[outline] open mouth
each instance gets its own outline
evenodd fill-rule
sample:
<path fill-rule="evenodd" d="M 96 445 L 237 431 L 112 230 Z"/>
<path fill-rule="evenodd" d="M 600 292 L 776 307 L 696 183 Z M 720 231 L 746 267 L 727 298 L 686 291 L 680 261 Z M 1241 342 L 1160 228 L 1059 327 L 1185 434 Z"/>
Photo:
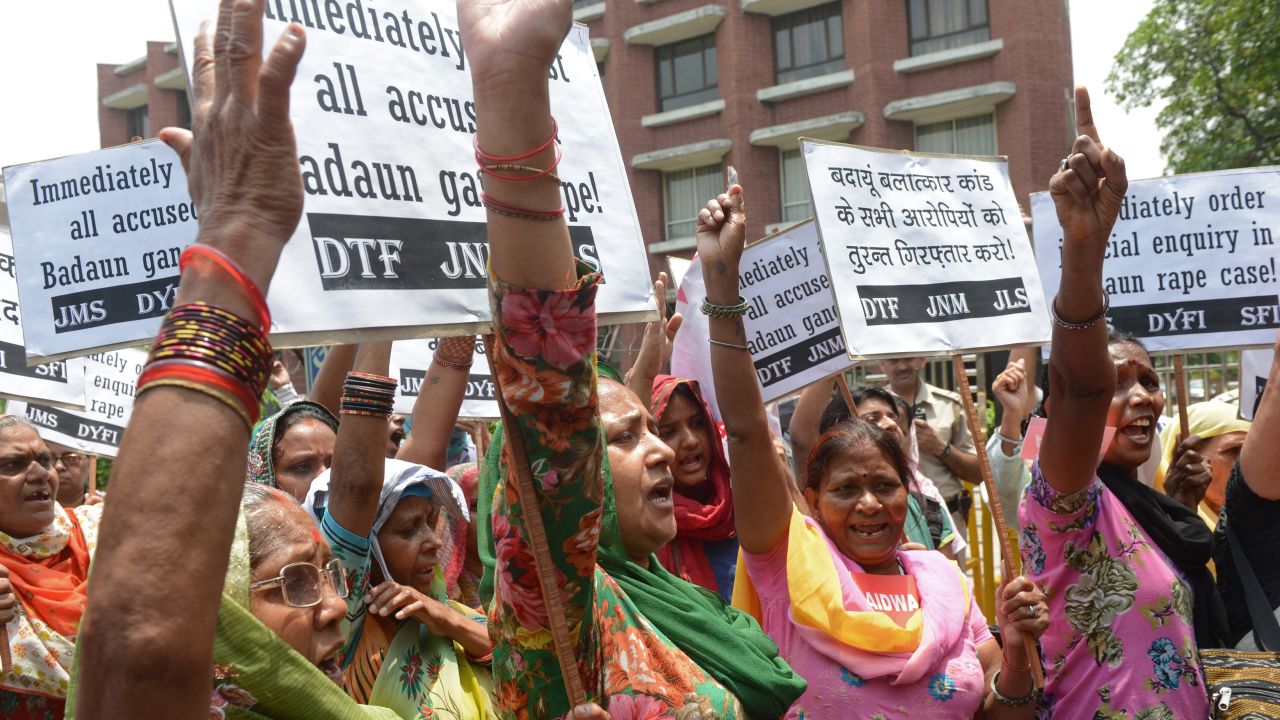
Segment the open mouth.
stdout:
<path fill-rule="evenodd" d="M 888 523 L 857 523 L 850 527 L 853 534 L 856 538 L 867 541 L 875 541 L 884 539 L 889 535 L 890 527 Z"/>
<path fill-rule="evenodd" d="M 405 436 L 403 431 L 399 430 L 395 430 L 390 435 L 390 441 L 394 446 L 399 447 L 403 441 Z"/>
<path fill-rule="evenodd" d="M 28 494 L 24 498 L 25 501 L 30 502 L 49 502 L 52 498 L 51 491 L 47 489 L 38 490 Z"/>
<path fill-rule="evenodd" d="M 1148 444 L 1153 440 L 1153 420 L 1149 417 L 1143 417 L 1132 421 L 1121 429 L 1120 432 L 1133 443 L 1141 445 Z"/>
<path fill-rule="evenodd" d="M 415 577 L 421 580 L 429 582 L 434 579 L 436 564 L 437 566 L 437 561 L 433 560 L 430 566 L 417 569 L 415 569 L 414 574 Z"/>
<path fill-rule="evenodd" d="M 679 469 L 684 473 L 689 474 L 697 472 L 703 468 L 703 453 L 695 451 L 683 457 L 678 464 Z"/>
<path fill-rule="evenodd" d="M 317 663 L 318 669 L 334 682 L 340 685 L 343 683 L 343 674 L 336 650 L 332 655 Z"/>
<path fill-rule="evenodd" d="M 648 501 L 653 504 L 664 507 L 670 507 L 673 503 L 673 493 L 674 481 L 669 477 L 661 480 L 651 489 L 648 495 Z"/>

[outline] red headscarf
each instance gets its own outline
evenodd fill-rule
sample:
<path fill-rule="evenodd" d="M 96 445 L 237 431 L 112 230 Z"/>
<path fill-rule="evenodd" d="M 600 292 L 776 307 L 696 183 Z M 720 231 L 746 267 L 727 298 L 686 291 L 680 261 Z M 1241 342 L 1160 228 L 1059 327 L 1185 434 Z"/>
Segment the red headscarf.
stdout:
<path fill-rule="evenodd" d="M 718 426 L 701 394 L 698 381 L 659 374 L 654 380 L 652 396 L 653 415 L 660 420 L 676 390 L 683 387 L 695 401 L 703 415 L 710 442 L 707 482 L 710 486 L 709 498 L 705 503 L 683 495 L 677 487 L 673 495 L 677 528 L 677 537 L 656 554 L 665 569 L 685 580 L 715 592 L 721 592 L 703 544 L 707 541 L 721 541 L 735 537 L 735 530 L 729 466 L 724 454 Z"/>
<path fill-rule="evenodd" d="M 33 553 L 32 557 L 22 555 L 0 545 L 0 562 L 9 570 L 9 578 L 16 596 L 26 611 L 63 637 L 74 639 L 87 602 L 87 580 L 90 557 L 89 547 L 74 513 L 66 510 L 63 514 L 70 525 L 70 536 L 62 549 L 51 554 Z"/>

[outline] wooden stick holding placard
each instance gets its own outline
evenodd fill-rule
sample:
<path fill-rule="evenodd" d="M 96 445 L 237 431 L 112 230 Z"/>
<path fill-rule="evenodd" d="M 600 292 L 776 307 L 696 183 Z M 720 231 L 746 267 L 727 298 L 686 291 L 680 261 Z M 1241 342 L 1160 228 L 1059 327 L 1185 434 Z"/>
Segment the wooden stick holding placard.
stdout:
<path fill-rule="evenodd" d="M 1189 401 L 1183 354 L 1179 353 L 1174 356 L 1174 375 L 1180 427 L 1179 438 L 1179 443 L 1184 442 L 1189 435 L 1188 405 Z"/>
<path fill-rule="evenodd" d="M 963 359 L 959 353 L 950 357 L 965 412 L 968 428 L 972 437 L 982 476 L 982 481 L 986 491 L 989 508 L 1001 549 L 1003 579 L 1006 583 L 1020 572 L 1020 556 L 1015 553 L 1011 545 L 1000 498 L 986 450 L 986 438 L 978 418 Z M 1028 635 L 1024 635 L 1026 653 L 1030 661 L 1035 688 L 1040 689 L 1044 687 L 1044 675 L 1035 639 Z"/>
<path fill-rule="evenodd" d="M 570 704 L 573 708 L 586 702 L 586 695 L 578 667 L 573 642 L 566 619 L 561 594 L 555 584 L 557 574 L 552 559 L 536 496 L 526 449 L 513 414 L 503 398 L 499 372 L 494 368 L 493 378 L 497 391 L 497 402 L 505 429 L 506 450 L 509 454 L 509 468 L 516 474 L 518 495 L 530 550 L 533 555 L 540 589 L 546 606 L 553 648 L 561 669 Z M 485 335 L 485 350 L 492 367 L 495 356 L 493 335 Z"/>
<path fill-rule="evenodd" d="M 852 416 L 856 417 L 858 415 L 851 392 L 843 371 L 836 376 L 837 383 L 847 406 Z"/>

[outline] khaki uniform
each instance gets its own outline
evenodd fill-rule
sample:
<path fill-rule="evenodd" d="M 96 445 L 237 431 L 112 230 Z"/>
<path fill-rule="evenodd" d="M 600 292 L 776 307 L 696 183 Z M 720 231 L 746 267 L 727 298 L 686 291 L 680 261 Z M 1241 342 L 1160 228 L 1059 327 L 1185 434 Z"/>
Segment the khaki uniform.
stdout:
<path fill-rule="evenodd" d="M 957 393 L 922 382 L 918 384 L 917 395 L 913 398 L 907 398 L 913 409 L 924 408 L 926 421 L 942 441 L 954 445 L 953 452 L 957 450 L 972 454 L 976 451 L 968 429 L 961 398 Z M 920 471 L 937 486 L 944 499 L 951 501 L 965 488 L 962 481 L 936 457 L 921 450 L 919 461 Z"/>

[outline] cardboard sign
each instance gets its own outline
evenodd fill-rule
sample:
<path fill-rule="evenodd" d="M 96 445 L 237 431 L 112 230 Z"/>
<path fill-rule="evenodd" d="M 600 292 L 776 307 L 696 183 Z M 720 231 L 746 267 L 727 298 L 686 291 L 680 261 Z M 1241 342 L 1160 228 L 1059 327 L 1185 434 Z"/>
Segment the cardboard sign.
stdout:
<path fill-rule="evenodd" d="M 1274 350 L 1241 350 L 1241 363 L 1239 401 L 1239 417 L 1252 421 L 1267 385 L 1271 367 L 1274 359 Z"/>
<path fill-rule="evenodd" d="M 1277 274 L 1276 232 L 1280 232 L 1280 168 L 1269 167 L 1184 175 L 1131 182 L 1107 248 L 1103 284 L 1112 299 L 1107 321 L 1114 327 L 1142 339 L 1150 351 L 1180 351 L 1273 344 L 1280 324 L 1280 278 Z M 1056 294 L 1061 276 L 1060 251 L 1063 235 L 1050 195 L 1046 192 L 1031 196 L 1038 265 L 1048 298 Z"/>
<path fill-rule="evenodd" d="M 300 226 L 285 248 L 269 296 L 274 321 L 273 342 L 278 346 L 314 345 L 374 338 L 415 338 L 478 333 L 489 325 L 486 219 L 473 143 L 477 123 L 469 67 L 452 0 L 335 0 L 297 3 L 272 0 L 265 5 L 264 55 L 292 20 L 306 27 L 307 47 L 292 87 L 290 110 L 296 134 L 306 200 Z M 596 305 L 602 323 L 632 322 L 653 316 L 653 304 L 647 257 L 624 166 L 585 27 L 574 27 L 550 70 L 550 98 L 565 156 L 556 170 L 576 255 L 606 276 Z M 203 19 L 215 20 L 216 7 L 205 0 L 171 0 L 181 50 L 190 73 L 192 42 Z"/>
<path fill-rule="evenodd" d="M 9 403 L 9 412 L 23 416 L 39 429 L 40 435 L 49 440 L 92 454 L 115 457 L 132 412 L 136 382 L 146 360 L 146 352 L 130 349 L 96 354 L 85 357 L 86 410 L 82 411 L 65 410 L 42 404 L 15 402 Z"/>
<path fill-rule="evenodd" d="M 15 267 L 10 235 L 0 230 L 0 395 L 11 398 L 41 402 L 70 407 L 83 408 L 85 403 L 84 378 L 84 361 L 78 358 L 41 365 L 27 366 L 21 323 Z"/>
<path fill-rule="evenodd" d="M 390 362 L 390 375 L 399 381 L 394 408 L 395 413 L 410 414 L 422 390 L 438 341 L 433 338 L 422 340 L 398 341 L 393 344 Z M 482 340 L 476 337 L 472 366 L 469 372 L 466 391 L 458 418 L 471 419 L 495 419 L 500 416 L 496 395 L 496 386 L 493 380 Z"/>
<path fill-rule="evenodd" d="M 751 307 L 744 319 L 744 328 L 764 401 L 769 402 L 855 365 L 845 348 L 815 225 L 809 221 L 746 247 L 740 262 L 740 292 Z M 677 295 L 677 310 L 685 318 L 674 343 L 671 364 L 674 375 L 699 379 L 704 397 L 716 408 L 711 368 L 708 319 L 699 309 L 706 295 L 702 263 L 696 259 L 685 273 Z"/>
<path fill-rule="evenodd" d="M 937 155 L 882 150 L 808 140 L 801 140 L 817 221 L 849 354 L 885 357 L 964 352 L 1042 343 L 1049 339 L 1049 316 L 1004 158 Z"/>
<path fill-rule="evenodd" d="M 180 252 L 196 238 L 197 215 L 178 156 L 162 142 L 155 140 L 3 169 L 10 216 L 27 358 L 40 363 L 97 350 L 142 344 L 155 336 L 163 315 L 169 310 L 177 293 Z"/>
<path fill-rule="evenodd" d="M 884 613 L 895 623 L 901 627 L 905 627 L 910 619 L 920 609 L 919 594 L 914 578 L 909 575 L 882 575 L 867 573 L 852 573 L 852 577 L 871 609 Z"/>

